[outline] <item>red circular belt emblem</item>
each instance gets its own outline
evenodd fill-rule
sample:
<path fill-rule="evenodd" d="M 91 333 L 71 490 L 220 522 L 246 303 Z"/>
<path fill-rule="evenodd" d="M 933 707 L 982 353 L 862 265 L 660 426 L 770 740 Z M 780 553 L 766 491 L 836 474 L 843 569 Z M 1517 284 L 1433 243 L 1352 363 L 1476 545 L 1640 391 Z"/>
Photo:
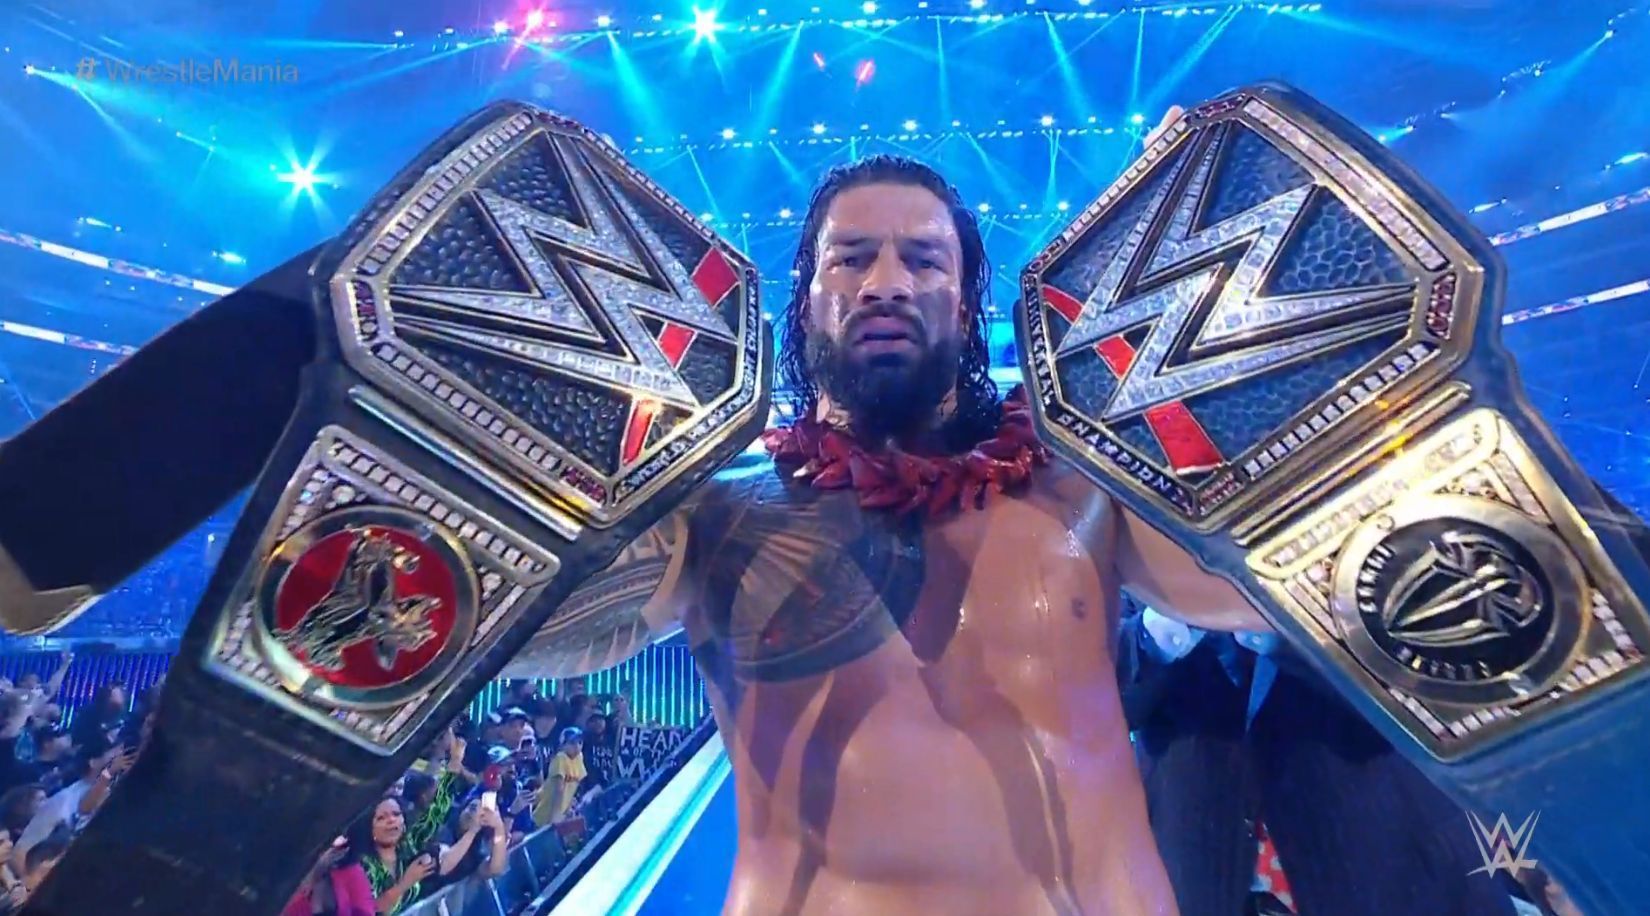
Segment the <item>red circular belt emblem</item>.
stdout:
<path fill-rule="evenodd" d="M 287 671 L 287 680 L 331 685 L 334 700 L 385 703 L 432 683 L 454 661 L 474 628 L 476 595 L 473 574 L 460 546 L 424 518 L 397 510 L 358 508 L 327 515 L 297 532 L 276 550 L 265 571 L 262 608 L 266 644 L 276 650 L 270 658 Z"/>

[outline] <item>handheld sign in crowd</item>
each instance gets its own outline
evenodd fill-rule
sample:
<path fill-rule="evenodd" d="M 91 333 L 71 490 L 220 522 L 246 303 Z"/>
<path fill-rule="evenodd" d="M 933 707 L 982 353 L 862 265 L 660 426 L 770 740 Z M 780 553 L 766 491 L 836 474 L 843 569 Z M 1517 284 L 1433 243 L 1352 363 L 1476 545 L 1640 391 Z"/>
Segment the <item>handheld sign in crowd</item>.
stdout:
<path fill-rule="evenodd" d="M 617 742 L 617 777 L 621 780 L 644 778 L 662 764 L 674 750 L 683 743 L 687 735 L 687 730 L 675 728 L 627 726 L 619 731 Z"/>

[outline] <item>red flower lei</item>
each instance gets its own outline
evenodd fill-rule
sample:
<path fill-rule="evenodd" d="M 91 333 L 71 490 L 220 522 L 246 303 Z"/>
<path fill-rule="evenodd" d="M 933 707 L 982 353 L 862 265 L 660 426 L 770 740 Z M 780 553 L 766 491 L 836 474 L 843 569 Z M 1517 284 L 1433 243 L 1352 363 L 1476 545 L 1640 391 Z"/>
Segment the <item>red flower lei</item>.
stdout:
<path fill-rule="evenodd" d="M 870 509 L 892 509 L 898 516 L 924 509 L 930 519 L 969 503 L 981 510 L 989 493 L 1004 493 L 1026 485 L 1034 467 L 1048 463 L 1048 452 L 1037 438 L 1023 385 L 1016 387 L 1002 405 L 1002 419 L 995 437 L 981 442 L 964 455 L 929 456 L 894 450 L 873 453 L 866 450 L 850 432 L 808 417 L 788 427 L 769 429 L 762 434 L 763 443 L 777 466 L 799 466 L 793 474 L 820 489 L 834 490 L 852 488 L 859 493 L 859 506 Z"/>

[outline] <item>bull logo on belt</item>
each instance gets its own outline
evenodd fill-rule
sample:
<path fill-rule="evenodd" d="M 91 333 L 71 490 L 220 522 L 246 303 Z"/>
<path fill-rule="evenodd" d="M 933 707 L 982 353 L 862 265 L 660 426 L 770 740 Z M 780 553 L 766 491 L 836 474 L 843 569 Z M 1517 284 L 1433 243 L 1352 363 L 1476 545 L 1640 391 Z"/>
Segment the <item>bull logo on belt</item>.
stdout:
<path fill-rule="evenodd" d="M 418 556 L 402 548 L 380 533 L 357 529 L 343 565 L 327 594 L 292 626 L 277 629 L 275 634 L 289 649 L 304 656 L 312 665 L 335 672 L 344 668 L 343 652 L 356 645 L 370 641 L 377 662 L 383 670 L 390 670 L 401 652 L 413 652 L 438 636 L 430 615 L 442 606 L 441 598 L 427 595 L 397 596 L 397 572 L 414 572 L 420 563 Z"/>

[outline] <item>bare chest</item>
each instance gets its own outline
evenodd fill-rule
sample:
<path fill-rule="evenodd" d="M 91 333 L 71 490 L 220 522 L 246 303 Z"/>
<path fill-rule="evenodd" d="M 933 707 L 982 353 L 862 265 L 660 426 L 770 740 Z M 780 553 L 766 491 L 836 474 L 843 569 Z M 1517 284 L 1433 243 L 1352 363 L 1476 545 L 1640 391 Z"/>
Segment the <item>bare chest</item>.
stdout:
<path fill-rule="evenodd" d="M 864 689 L 875 691 L 884 678 L 921 677 L 938 713 L 971 716 L 985 697 L 1004 699 L 1040 718 L 1058 719 L 1063 702 L 1111 677 L 1107 638 L 1117 599 L 1111 557 L 1114 524 L 1110 504 L 1093 489 L 1034 483 L 1030 491 L 935 521 L 861 510 L 852 492 L 821 493 L 775 480 L 752 484 L 747 507 L 703 567 L 702 615 L 692 628 L 711 673 L 733 700 L 754 686 L 810 683 L 851 666 Z M 874 656 L 877 676 L 863 671 Z"/>

